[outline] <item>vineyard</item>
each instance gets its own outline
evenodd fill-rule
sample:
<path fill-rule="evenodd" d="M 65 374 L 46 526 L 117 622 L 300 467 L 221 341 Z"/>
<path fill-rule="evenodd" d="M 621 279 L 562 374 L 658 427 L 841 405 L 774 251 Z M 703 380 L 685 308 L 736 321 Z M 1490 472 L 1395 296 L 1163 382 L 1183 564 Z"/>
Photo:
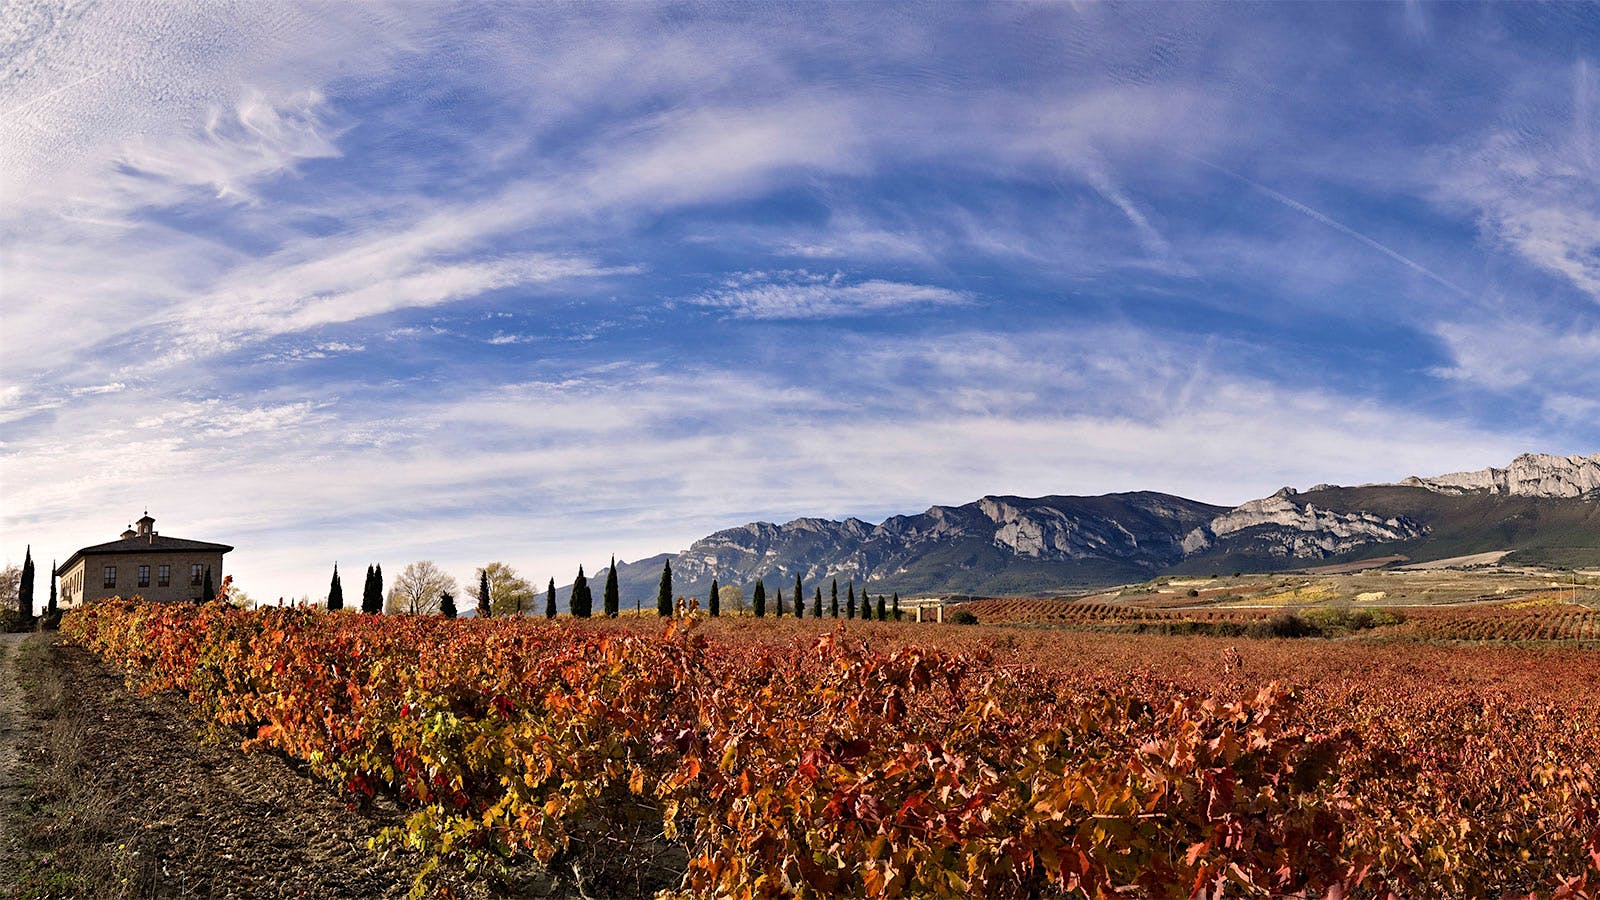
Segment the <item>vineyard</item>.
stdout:
<path fill-rule="evenodd" d="M 972 601 L 959 606 L 975 614 L 980 622 L 996 624 L 1021 623 L 1042 623 L 1095 626 L 1187 622 L 1248 622 L 1272 615 L 1272 610 L 1222 608 L 1196 611 L 1167 611 L 1149 607 L 1099 602 L 1019 598 L 998 598 Z"/>
<path fill-rule="evenodd" d="M 1581 645 L 1600 647 L 1600 612 L 1584 607 L 1558 603 L 1524 606 L 1514 603 L 1461 609 L 1416 609 L 1407 611 L 1407 622 L 1391 630 L 1391 636 L 1400 639 L 1460 642 L 1575 642 Z"/>
<path fill-rule="evenodd" d="M 247 748 L 274 748 L 357 796 L 387 795 L 411 810 L 408 823 L 377 838 L 377 847 L 409 846 L 446 863 L 493 868 L 528 856 L 557 869 L 595 852 L 628 853 L 646 833 L 681 847 L 681 893 L 690 896 L 1325 896 L 1596 896 L 1600 891 L 1600 798 L 1595 785 L 1600 714 L 1591 694 L 1600 666 L 1591 653 L 1555 651 L 1544 669 L 1519 652 L 1428 648 L 1386 670 L 1342 661 L 1307 666 L 1307 684 L 1261 683 L 1254 652 L 1194 639 L 1147 638 L 1213 656 L 1215 664 L 1183 677 L 1102 662 L 1042 669 L 1014 661 L 991 629 L 866 627 L 832 630 L 819 623 L 787 623 L 726 640 L 733 627 L 680 619 L 657 631 L 602 622 L 469 620 L 107 601 L 68 615 L 62 631 L 147 690 L 181 693 L 201 718 L 238 733 Z M 1271 668 L 1296 672 L 1294 642 L 1263 642 Z M 959 650 L 917 647 L 917 638 L 960 633 Z"/>
<path fill-rule="evenodd" d="M 1358 625 L 1348 631 L 1372 631 L 1370 636 L 1406 640 L 1467 642 L 1564 642 L 1600 647 L 1600 611 L 1551 599 L 1458 607 L 1408 607 L 1401 609 L 1378 607 L 1305 607 L 1292 610 L 1239 608 L 1167 610 L 1102 602 L 1007 598 L 972 601 L 961 606 L 976 615 L 980 622 L 995 624 L 1032 624 L 1088 630 L 1213 634 L 1240 636 L 1274 636 L 1261 629 L 1286 615 L 1294 615 L 1314 627 L 1320 622 Z"/>

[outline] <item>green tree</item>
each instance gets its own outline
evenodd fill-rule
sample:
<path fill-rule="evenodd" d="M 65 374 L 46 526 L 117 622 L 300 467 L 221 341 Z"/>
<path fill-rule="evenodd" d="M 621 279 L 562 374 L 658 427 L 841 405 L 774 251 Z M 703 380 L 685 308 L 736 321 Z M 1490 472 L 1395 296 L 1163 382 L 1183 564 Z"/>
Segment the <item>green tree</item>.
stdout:
<path fill-rule="evenodd" d="M 822 598 L 820 590 L 820 584 L 814 588 L 814 597 L 812 609 L 812 614 L 814 618 L 822 618 Z"/>
<path fill-rule="evenodd" d="M 546 598 L 546 605 L 545 614 L 547 619 L 554 619 L 557 615 L 557 607 L 556 588 L 553 577 L 549 581 Z"/>
<path fill-rule="evenodd" d="M 876 616 L 879 621 L 887 621 L 886 614 L 886 608 L 885 597 L 880 593 L 877 597 L 877 601 Z"/>
<path fill-rule="evenodd" d="M 27 545 L 18 590 L 18 601 L 19 625 L 25 628 L 30 627 L 34 617 L 34 596 L 35 566 L 31 558 L 31 545 Z"/>
<path fill-rule="evenodd" d="M 854 619 L 856 612 L 856 599 L 853 587 L 853 581 L 847 585 L 848 596 L 847 597 L 846 619 Z"/>
<path fill-rule="evenodd" d="M 382 586 L 381 563 L 369 567 L 367 580 L 363 591 L 362 612 L 368 614 L 381 614 L 383 607 L 383 591 Z"/>
<path fill-rule="evenodd" d="M 620 600 L 615 558 L 613 554 L 608 572 L 603 595 L 603 610 L 606 617 L 617 618 L 619 614 L 619 604 Z"/>
<path fill-rule="evenodd" d="M 490 618 L 493 614 L 492 594 L 488 570 L 486 566 L 478 571 L 479 579 L 476 609 L 476 615 L 480 618 Z"/>
<path fill-rule="evenodd" d="M 445 591 L 441 593 L 438 606 L 439 613 L 444 617 L 450 619 L 456 619 L 458 612 L 452 592 Z"/>
<path fill-rule="evenodd" d="M 775 617 L 780 619 L 786 614 L 783 595 L 781 587 L 776 590 L 775 605 Z"/>
<path fill-rule="evenodd" d="M 204 602 L 216 599 L 217 590 L 216 589 L 211 568 L 207 566 L 204 572 L 202 598 Z"/>
<path fill-rule="evenodd" d="M 802 584 L 800 576 L 797 574 L 795 578 L 794 595 L 795 614 L 796 618 L 804 618 L 805 608 L 805 603 Z"/>
<path fill-rule="evenodd" d="M 673 595 L 672 574 L 669 561 L 664 563 L 658 590 L 657 603 L 658 616 L 664 618 L 671 617 L 674 611 L 673 606 Z"/>
<path fill-rule="evenodd" d="M 719 587 L 717 579 L 714 577 L 709 590 L 708 597 L 708 615 L 712 617 L 720 617 L 720 606 Z"/>
<path fill-rule="evenodd" d="M 900 605 L 900 599 L 897 592 L 894 592 L 892 602 L 892 613 L 895 622 L 901 621 L 902 615 Z"/>
<path fill-rule="evenodd" d="M 830 613 L 833 618 L 837 619 L 839 616 L 839 599 L 837 589 L 837 581 L 836 578 L 832 580 Z"/>
<path fill-rule="evenodd" d="M 569 600 L 569 605 L 572 616 L 580 618 L 589 618 L 592 614 L 592 594 L 582 568 L 581 563 L 577 575 L 572 587 L 572 591 Z"/>
<path fill-rule="evenodd" d="M 764 617 L 766 603 L 765 590 L 763 581 L 758 580 L 755 585 L 753 592 L 752 603 L 752 611 L 755 617 Z"/>
<path fill-rule="evenodd" d="M 487 578 L 488 612 L 478 614 L 492 616 L 521 615 L 533 609 L 537 599 L 537 589 L 529 580 L 521 575 L 511 565 L 495 560 L 475 571 L 481 592 L 485 575 Z"/>
<path fill-rule="evenodd" d="M 342 586 L 336 562 L 333 572 L 327 602 L 327 608 L 331 611 L 343 610 L 343 602 Z"/>
<path fill-rule="evenodd" d="M 57 589 L 55 569 L 55 562 L 53 559 L 52 564 L 49 595 L 47 609 L 47 615 L 54 621 L 58 612 L 57 597 Z"/>

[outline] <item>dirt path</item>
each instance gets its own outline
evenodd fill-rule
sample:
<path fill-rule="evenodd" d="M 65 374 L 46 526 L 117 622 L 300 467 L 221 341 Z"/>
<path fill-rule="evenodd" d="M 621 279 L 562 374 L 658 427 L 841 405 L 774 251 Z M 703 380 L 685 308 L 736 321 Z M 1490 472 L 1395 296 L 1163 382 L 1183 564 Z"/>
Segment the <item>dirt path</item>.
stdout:
<path fill-rule="evenodd" d="M 15 828 L 7 827 L 18 815 L 24 801 L 25 790 L 21 774 L 23 750 L 33 730 L 31 718 L 27 715 L 20 675 L 20 646 L 27 635 L 0 633 L 0 885 L 11 874 L 4 862 L 17 856 Z"/>
<path fill-rule="evenodd" d="M 368 849 L 368 839 L 404 818 L 393 806 L 360 805 L 273 752 L 241 753 L 237 734 L 203 741 L 185 702 L 173 696 L 139 696 L 89 654 L 50 635 L 0 635 L 0 898 L 313 898 L 406 897 L 423 862 L 417 854 L 385 856 Z M 444 865 L 429 878 L 430 893 L 464 899 L 504 896 L 576 900 L 583 897 L 648 897 L 677 881 L 683 861 L 675 855 L 667 862 L 610 857 L 598 850 L 581 858 L 582 870 L 559 879 L 529 861 L 489 879 Z"/>
<path fill-rule="evenodd" d="M 25 648 L 11 635 L 0 639 L 0 757 L 12 806 L 3 822 L 8 844 L 0 841 L 0 896 L 317 897 L 404 897 L 416 873 L 416 859 L 388 860 L 367 849 L 366 840 L 396 817 L 378 810 L 359 809 L 271 753 L 240 754 L 236 743 L 199 741 L 195 724 L 173 698 L 135 696 L 83 651 L 43 638 Z M 19 685 L 18 658 L 28 658 L 31 685 Z M 463 884 L 465 895 L 485 893 Z M 29 778 L 13 777 L 25 764 Z"/>

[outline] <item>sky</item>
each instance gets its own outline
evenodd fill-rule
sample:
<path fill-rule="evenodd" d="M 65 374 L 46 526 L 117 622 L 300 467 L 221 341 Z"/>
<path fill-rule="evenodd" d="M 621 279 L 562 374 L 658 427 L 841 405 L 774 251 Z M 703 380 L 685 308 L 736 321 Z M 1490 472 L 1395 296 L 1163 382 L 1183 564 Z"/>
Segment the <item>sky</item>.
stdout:
<path fill-rule="evenodd" d="M 0 558 L 48 560 L 112 538 L 148 508 L 162 534 L 234 544 L 226 568 L 255 599 L 325 595 L 330 572 L 432 559 L 464 581 L 485 561 L 504 560 L 537 582 L 686 546 L 721 527 L 807 516 L 881 518 L 990 495 L 1092 494 L 1149 488 L 1225 505 L 1320 482 L 1352 484 L 1502 465 L 1518 453 L 1600 451 L 1600 6 L 1547 4 L 497 4 L 0 1 Z"/>

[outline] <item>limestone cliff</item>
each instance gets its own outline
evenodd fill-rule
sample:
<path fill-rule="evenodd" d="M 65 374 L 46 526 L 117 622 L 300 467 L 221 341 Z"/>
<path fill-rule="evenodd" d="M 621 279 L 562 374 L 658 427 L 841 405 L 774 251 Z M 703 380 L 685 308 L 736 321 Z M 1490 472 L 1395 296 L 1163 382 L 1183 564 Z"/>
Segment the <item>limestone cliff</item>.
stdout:
<path fill-rule="evenodd" d="M 1366 512 L 1338 512 L 1296 501 L 1297 493 L 1291 488 L 1285 487 L 1270 497 L 1244 503 L 1185 535 L 1183 547 L 1187 555 L 1209 550 L 1220 541 L 1229 541 L 1237 551 L 1285 559 L 1326 559 L 1372 544 L 1409 540 L 1426 534 L 1426 527 L 1403 517 L 1385 517 Z"/>
<path fill-rule="evenodd" d="M 1441 493 L 1460 494 L 1475 492 L 1512 496 L 1600 499 L 1600 454 L 1585 456 L 1557 456 L 1545 454 L 1527 453 L 1517 457 L 1505 468 L 1492 467 L 1477 471 L 1456 473 L 1427 478 L 1413 476 L 1401 481 L 1404 485 L 1421 487 Z"/>

